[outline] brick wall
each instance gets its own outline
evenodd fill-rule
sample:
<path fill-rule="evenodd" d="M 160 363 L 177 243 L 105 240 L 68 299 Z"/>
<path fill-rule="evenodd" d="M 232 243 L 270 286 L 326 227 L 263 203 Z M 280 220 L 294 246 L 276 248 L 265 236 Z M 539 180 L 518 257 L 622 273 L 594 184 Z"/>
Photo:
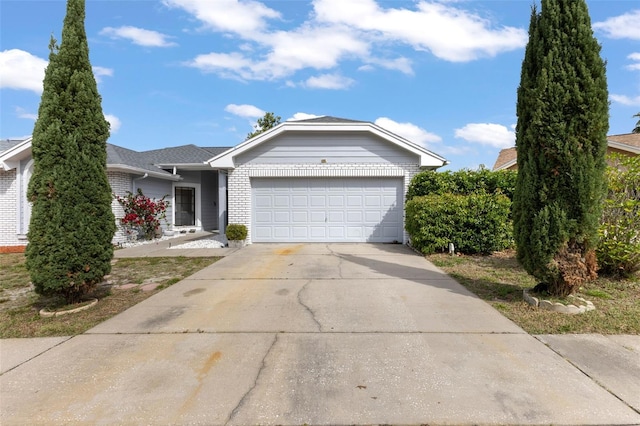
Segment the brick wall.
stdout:
<path fill-rule="evenodd" d="M 128 191 L 132 191 L 132 182 L 131 175 L 121 172 L 117 172 L 107 171 L 107 175 L 109 183 L 110 184 L 112 193 L 121 196 L 125 196 Z M 127 238 L 120 223 L 120 219 L 124 216 L 124 211 L 121 205 L 114 199 L 112 200 L 111 207 L 116 218 L 117 230 L 112 243 L 118 243 L 125 242 Z"/>
<path fill-rule="evenodd" d="M 250 179 L 254 177 L 287 177 L 291 178 L 302 177 L 404 177 L 404 186 L 403 199 L 404 201 L 411 180 L 420 170 L 417 164 L 283 164 L 278 165 L 250 164 L 243 164 L 230 172 L 228 180 L 228 205 L 229 223 L 245 224 L 249 231 L 247 241 L 251 242 L 251 224 L 252 220 L 251 213 L 251 186 Z M 404 244 L 408 242 L 408 234 L 404 232 Z M 403 210 L 403 229 L 404 227 L 404 208 Z"/>
<path fill-rule="evenodd" d="M 8 171 L 0 170 L 0 247 L 8 247 L 22 246 L 26 245 L 26 240 L 18 238 L 17 221 L 17 199 L 18 183 L 16 178 L 17 174 L 16 168 Z"/>

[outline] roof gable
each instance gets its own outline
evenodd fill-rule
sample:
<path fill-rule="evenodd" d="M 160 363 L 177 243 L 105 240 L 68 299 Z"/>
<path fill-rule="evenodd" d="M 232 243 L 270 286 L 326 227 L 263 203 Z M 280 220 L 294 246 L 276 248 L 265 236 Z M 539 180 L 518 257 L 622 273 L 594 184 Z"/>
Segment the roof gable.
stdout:
<path fill-rule="evenodd" d="M 12 140 L 0 141 L 0 169 L 7 170 L 11 170 L 17 167 L 21 159 L 23 159 L 31 155 L 31 144 L 32 138 L 30 137 L 23 140 Z"/>
<path fill-rule="evenodd" d="M 406 139 L 370 122 L 341 119 L 334 117 L 319 117 L 311 119 L 296 121 L 287 121 L 252 138 L 212 158 L 208 162 L 213 168 L 231 169 L 235 168 L 235 161 L 238 156 L 286 132 L 367 132 L 420 157 L 419 166 L 424 167 L 438 168 L 449 163 L 446 159 Z"/>

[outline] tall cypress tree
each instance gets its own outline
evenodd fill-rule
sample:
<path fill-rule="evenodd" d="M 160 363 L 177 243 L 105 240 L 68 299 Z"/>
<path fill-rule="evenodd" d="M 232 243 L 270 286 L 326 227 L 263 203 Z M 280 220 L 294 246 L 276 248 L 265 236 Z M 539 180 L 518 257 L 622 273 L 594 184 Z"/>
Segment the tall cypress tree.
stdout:
<path fill-rule="evenodd" d="M 597 230 L 605 188 L 604 172 L 605 168 L 606 137 L 608 130 L 608 94 L 604 62 L 600 56 L 600 45 L 594 37 L 585 0 L 542 0 L 540 14 L 534 7 L 531 17 L 528 42 L 522 66 L 520 85 L 518 89 L 516 143 L 518 155 L 518 174 L 513 206 L 514 226 L 518 260 L 531 275 L 535 276 L 550 293 L 559 296 L 571 294 L 585 281 L 596 277 L 596 264 L 594 251 L 597 241 Z"/>
<path fill-rule="evenodd" d="M 60 46 L 51 37 L 49 63 L 45 73 L 43 92 L 33 134 L 32 148 L 34 172 L 28 186 L 28 198 L 33 204 L 26 252 L 28 269 L 37 293 L 44 295 L 61 295 L 70 303 L 78 301 L 110 272 L 113 249 L 111 241 L 115 231 L 115 220 L 111 208 L 111 192 L 106 173 L 106 142 L 109 136 L 109 125 L 103 114 L 100 97 L 89 59 L 89 50 L 84 26 L 85 0 L 68 0 Z"/>

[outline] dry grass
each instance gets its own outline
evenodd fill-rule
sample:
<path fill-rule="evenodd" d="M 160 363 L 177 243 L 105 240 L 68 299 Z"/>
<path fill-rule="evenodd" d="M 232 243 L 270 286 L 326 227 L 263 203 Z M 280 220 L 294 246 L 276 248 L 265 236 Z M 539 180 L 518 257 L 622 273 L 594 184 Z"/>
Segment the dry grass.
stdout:
<path fill-rule="evenodd" d="M 615 334 L 640 334 L 640 277 L 626 280 L 615 280 L 602 277 L 580 289 L 578 295 L 593 302 L 597 310 L 577 315 L 561 314 L 535 308 L 523 301 L 522 294 L 523 289 L 532 288 L 537 282 L 518 265 L 513 250 L 488 256 L 451 256 L 443 254 L 432 255 L 427 258 L 454 278 L 468 289 L 490 304 L 529 333 L 539 334 L 588 333 Z"/>
<path fill-rule="evenodd" d="M 38 313 L 40 309 L 57 304 L 58 300 L 37 296 L 30 285 L 28 273 L 24 265 L 25 259 L 24 254 L 0 254 L 0 338 L 20 337 L 70 336 L 79 334 L 151 296 L 162 289 L 187 277 L 218 260 L 218 257 L 200 258 L 171 257 L 165 258 L 143 258 L 114 260 L 111 273 L 92 295 L 100 300 L 96 306 L 88 310 L 74 314 L 50 318 L 41 318 Z M 139 287 L 126 290 L 118 289 L 114 286 L 131 283 L 142 285 L 149 283 L 159 283 L 158 287 L 151 291 L 141 291 Z"/>

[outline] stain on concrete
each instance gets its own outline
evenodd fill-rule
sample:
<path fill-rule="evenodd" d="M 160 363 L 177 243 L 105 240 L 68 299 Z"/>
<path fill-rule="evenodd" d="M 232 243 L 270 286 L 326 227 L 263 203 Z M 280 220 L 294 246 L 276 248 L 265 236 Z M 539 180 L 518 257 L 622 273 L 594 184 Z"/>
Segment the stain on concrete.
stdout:
<path fill-rule="evenodd" d="M 191 409 L 196 400 L 197 395 L 199 394 L 203 386 L 203 381 L 208 375 L 210 371 L 218 362 L 222 357 L 222 353 L 219 351 L 217 351 L 212 353 L 207 359 L 198 373 L 197 377 L 198 383 L 197 387 L 194 389 L 186 399 L 179 412 L 177 419 L 181 417 Z"/>
<path fill-rule="evenodd" d="M 287 289 L 281 289 L 277 291 L 274 293 L 281 296 L 285 296 L 289 294 L 291 292 Z"/>
<path fill-rule="evenodd" d="M 180 316 L 186 311 L 186 306 L 177 306 L 165 310 L 158 313 L 154 316 L 141 323 L 141 327 L 146 328 L 156 328 L 166 324 L 167 323 Z"/>
<path fill-rule="evenodd" d="M 189 297 L 206 291 L 206 289 L 200 288 L 195 288 L 197 289 L 190 290 L 184 293 L 183 294 L 184 297 Z"/>
<path fill-rule="evenodd" d="M 304 244 L 300 244 L 295 246 L 294 246 L 276 250 L 274 252 L 275 254 L 282 255 L 284 256 L 293 254 L 297 252 L 304 247 Z"/>

